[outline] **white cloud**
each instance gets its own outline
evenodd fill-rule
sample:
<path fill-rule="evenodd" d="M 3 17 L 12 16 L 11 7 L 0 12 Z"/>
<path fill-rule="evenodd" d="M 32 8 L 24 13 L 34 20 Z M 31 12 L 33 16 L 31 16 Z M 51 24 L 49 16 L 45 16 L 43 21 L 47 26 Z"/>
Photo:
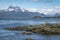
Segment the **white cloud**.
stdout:
<path fill-rule="evenodd" d="M 26 10 L 23 8 L 20 9 L 24 12 Z"/>
<path fill-rule="evenodd" d="M 37 12 L 47 14 L 51 14 L 60 13 L 60 6 L 55 6 L 52 8 L 42 8 L 38 10 L 39 9 L 33 8 L 28 8 L 25 10 L 28 10 L 30 12 Z"/>
<path fill-rule="evenodd" d="M 47 14 L 51 14 L 55 11 L 52 9 L 45 9 L 40 11 L 44 11 L 41 13 Z"/>
<path fill-rule="evenodd" d="M 60 6 L 55 6 L 54 10 L 55 12 L 56 13 L 60 13 Z"/>
<path fill-rule="evenodd" d="M 9 11 L 13 11 L 15 9 L 9 9 Z"/>
<path fill-rule="evenodd" d="M 38 10 L 34 8 L 28 8 L 27 10 L 31 12 L 36 12 Z"/>
<path fill-rule="evenodd" d="M 39 10 L 40 13 L 43 13 L 47 15 L 47 14 L 51 14 L 54 15 L 56 13 L 60 13 L 60 6 L 56 6 L 52 8 L 44 8 Z"/>

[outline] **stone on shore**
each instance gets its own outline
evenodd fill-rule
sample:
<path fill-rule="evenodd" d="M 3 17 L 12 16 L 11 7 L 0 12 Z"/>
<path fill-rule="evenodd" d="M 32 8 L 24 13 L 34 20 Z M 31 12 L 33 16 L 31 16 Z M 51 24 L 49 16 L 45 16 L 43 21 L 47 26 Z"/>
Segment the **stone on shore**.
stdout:
<path fill-rule="evenodd" d="M 31 35 L 33 33 L 31 32 L 21 32 L 21 34 Z"/>

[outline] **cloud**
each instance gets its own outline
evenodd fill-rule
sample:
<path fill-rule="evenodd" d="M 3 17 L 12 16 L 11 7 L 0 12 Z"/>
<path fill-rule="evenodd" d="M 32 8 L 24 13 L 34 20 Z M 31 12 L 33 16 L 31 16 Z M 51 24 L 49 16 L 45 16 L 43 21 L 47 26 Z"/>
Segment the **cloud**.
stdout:
<path fill-rule="evenodd" d="M 53 9 L 40 9 L 40 11 L 38 12 L 46 14 L 53 12 Z"/>
<path fill-rule="evenodd" d="M 60 13 L 60 6 L 56 6 L 54 9 L 56 10 L 55 13 Z"/>
<path fill-rule="evenodd" d="M 28 8 L 27 10 L 30 12 L 36 12 L 38 10 L 35 8 Z"/>
<path fill-rule="evenodd" d="M 51 14 L 60 13 L 60 6 L 56 6 L 52 8 L 43 8 L 39 10 L 40 13 L 49 14 Z"/>

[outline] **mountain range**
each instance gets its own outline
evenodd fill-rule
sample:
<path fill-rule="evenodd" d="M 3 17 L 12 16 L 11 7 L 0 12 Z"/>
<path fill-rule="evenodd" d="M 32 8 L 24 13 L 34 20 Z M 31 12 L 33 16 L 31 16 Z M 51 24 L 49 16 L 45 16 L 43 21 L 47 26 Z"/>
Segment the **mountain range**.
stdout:
<path fill-rule="evenodd" d="M 0 10 L 0 19 L 31 19 L 37 17 L 35 18 L 39 18 L 43 17 L 41 18 L 46 17 L 60 17 L 60 13 L 54 13 L 56 14 L 52 16 L 47 14 L 46 16 L 44 13 L 34 12 L 29 12 L 29 10 L 23 9 L 22 10 L 19 6 L 13 7 L 15 6 L 10 6 L 6 9 L 2 10 Z"/>

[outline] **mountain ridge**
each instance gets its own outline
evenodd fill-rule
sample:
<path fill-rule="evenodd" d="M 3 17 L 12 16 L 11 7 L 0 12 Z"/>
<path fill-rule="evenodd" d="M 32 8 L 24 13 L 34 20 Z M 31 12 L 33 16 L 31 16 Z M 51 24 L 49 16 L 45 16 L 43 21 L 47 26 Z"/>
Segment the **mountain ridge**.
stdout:
<path fill-rule="evenodd" d="M 43 14 L 45 13 L 33 12 L 29 12 L 28 10 L 24 9 L 23 8 L 23 12 L 21 8 L 17 6 L 13 7 L 14 6 L 9 6 L 8 8 L 4 10 L 0 10 L 0 19 L 3 18 L 4 19 L 5 18 L 10 19 L 8 18 L 14 19 L 12 18 L 18 19 L 16 18 L 21 19 L 21 18 L 24 19 L 32 19 L 35 15 L 35 17 L 38 16 L 39 18 L 43 17 L 58 17 L 58 16 L 58 14 L 60 18 L 60 14 L 58 13 L 56 13 L 56 14 L 52 16 L 48 15 L 50 16 Z M 57 16 L 56 16 L 56 15 L 57 15 Z"/>

